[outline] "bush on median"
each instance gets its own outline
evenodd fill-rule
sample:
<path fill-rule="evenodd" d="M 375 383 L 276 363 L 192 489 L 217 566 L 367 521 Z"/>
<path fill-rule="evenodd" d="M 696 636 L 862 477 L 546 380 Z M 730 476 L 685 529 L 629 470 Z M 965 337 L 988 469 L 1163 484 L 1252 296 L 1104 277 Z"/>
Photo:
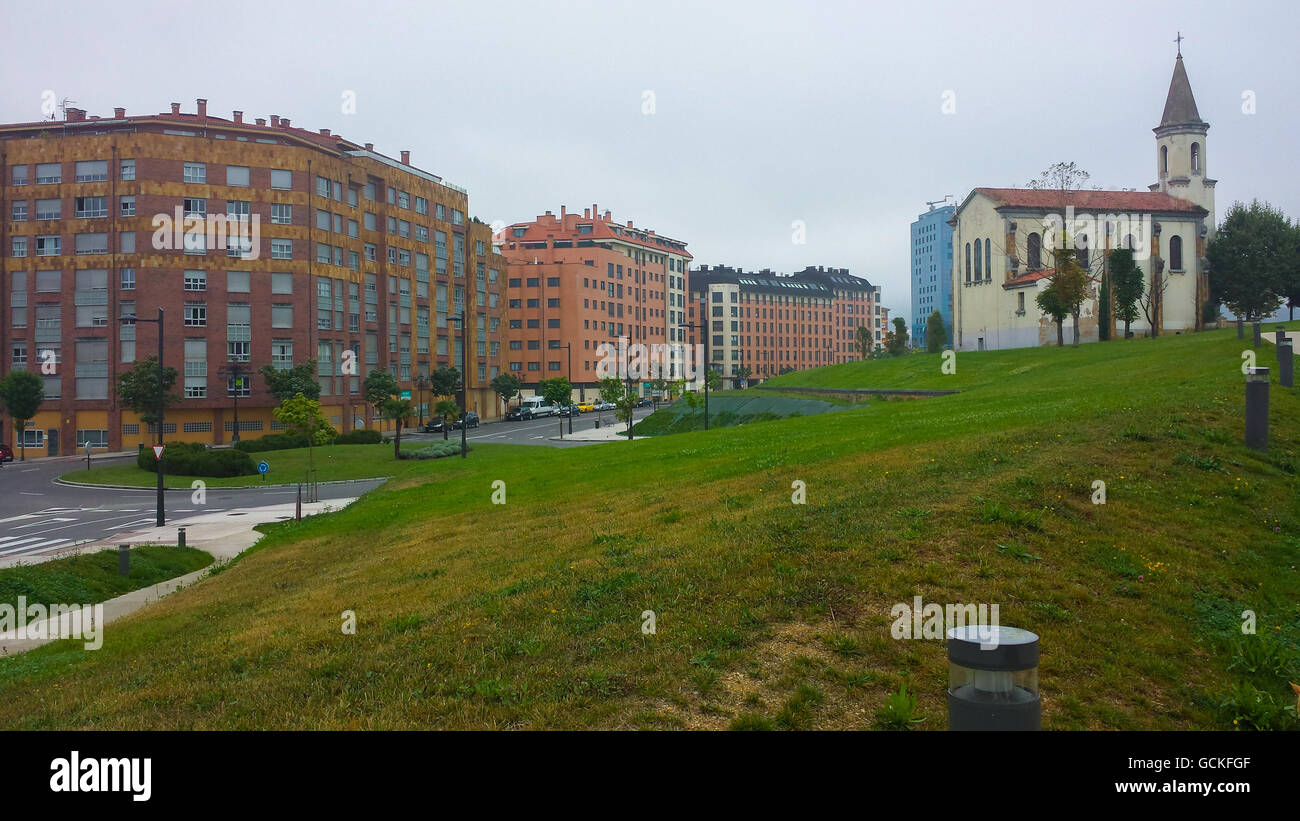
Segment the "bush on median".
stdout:
<path fill-rule="evenodd" d="M 247 453 L 239 450 L 211 450 L 201 443 L 174 442 L 166 444 L 163 456 L 164 473 L 170 475 L 216 477 L 220 478 L 256 474 L 256 468 L 252 459 Z M 155 457 L 151 448 L 142 449 L 137 459 L 137 466 L 142 470 L 153 473 L 157 470 Z"/>

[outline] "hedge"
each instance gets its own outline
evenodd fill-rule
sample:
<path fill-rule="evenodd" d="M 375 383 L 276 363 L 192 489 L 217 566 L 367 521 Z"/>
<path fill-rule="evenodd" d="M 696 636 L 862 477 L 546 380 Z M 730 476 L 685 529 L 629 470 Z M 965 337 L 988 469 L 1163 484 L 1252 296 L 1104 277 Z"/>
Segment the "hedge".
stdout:
<path fill-rule="evenodd" d="M 433 443 L 423 449 L 412 451 L 403 451 L 400 456 L 401 459 L 408 459 L 421 460 L 438 458 L 453 455 L 459 453 L 461 447 L 459 442 L 451 441 Z"/>
<path fill-rule="evenodd" d="M 382 444 L 386 439 L 380 431 L 371 429 L 356 429 L 352 431 L 338 435 L 334 440 L 333 444 L 339 445 L 354 444 Z"/>
<path fill-rule="evenodd" d="M 163 456 L 163 471 L 169 475 L 219 477 L 228 477 L 257 474 L 256 467 L 251 457 L 246 452 L 235 450 L 210 450 L 201 443 L 174 442 L 166 444 Z M 145 448 L 138 454 L 137 465 L 140 469 L 152 473 L 157 471 L 156 462 L 152 448 Z"/>
<path fill-rule="evenodd" d="M 271 433 L 257 439 L 241 440 L 234 444 L 234 448 L 242 452 L 247 453 L 307 447 L 309 443 L 307 435 L 299 432 Z"/>

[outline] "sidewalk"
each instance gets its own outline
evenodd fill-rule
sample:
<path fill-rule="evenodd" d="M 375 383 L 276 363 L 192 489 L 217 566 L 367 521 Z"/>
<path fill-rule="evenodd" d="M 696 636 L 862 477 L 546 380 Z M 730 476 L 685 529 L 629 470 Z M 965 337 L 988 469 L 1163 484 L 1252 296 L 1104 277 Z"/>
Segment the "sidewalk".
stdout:
<path fill-rule="evenodd" d="M 598 429 L 589 427 L 585 429 L 577 429 L 571 434 L 566 432 L 563 437 L 557 436 L 548 437 L 553 441 L 628 441 L 626 434 L 627 427 L 625 423 L 615 422 L 609 425 L 603 425 Z M 648 437 L 642 436 L 634 436 L 633 440 L 641 440 Z"/>
<path fill-rule="evenodd" d="M 254 545 L 264 535 L 253 530 L 256 525 L 289 519 L 294 516 L 295 504 L 287 503 L 193 516 L 172 521 L 162 528 L 155 527 L 122 532 L 109 538 L 41 556 L 41 562 L 104 549 L 117 549 L 118 545 L 176 544 L 177 528 L 186 527 L 186 545 L 208 552 L 215 560 L 208 567 L 182 576 L 125 594 L 103 602 L 103 618 L 100 627 L 139 610 L 176 590 L 198 581 L 217 565 L 227 562 Z M 19 639 L 0 641 L 0 654 L 12 654 L 26 651 L 57 639 Z M 342 509 L 356 498 L 344 498 L 302 505 L 304 516 Z M 0 560 L 0 567 L 33 562 L 16 558 Z M 53 634 L 64 635 L 71 616 L 65 615 L 60 619 L 63 629 Z M 54 627 L 47 618 L 45 626 Z M 41 629 L 29 624 L 29 629 Z"/>

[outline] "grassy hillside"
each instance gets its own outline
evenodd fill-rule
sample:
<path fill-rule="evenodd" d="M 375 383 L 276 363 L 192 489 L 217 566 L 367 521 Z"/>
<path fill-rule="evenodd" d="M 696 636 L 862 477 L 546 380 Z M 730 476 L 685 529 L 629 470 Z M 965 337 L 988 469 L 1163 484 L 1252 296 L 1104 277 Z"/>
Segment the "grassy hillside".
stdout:
<path fill-rule="evenodd" d="M 0 661 L 0 726 L 105 728 L 692 727 L 856 728 L 886 725 L 885 697 L 906 681 L 926 730 L 945 727 L 946 658 L 942 641 L 891 639 L 890 607 L 921 595 L 927 603 L 998 603 L 1002 622 L 1040 633 L 1045 728 L 1210 728 L 1294 725 L 1295 646 L 1300 640 L 1300 480 L 1300 397 L 1273 386 L 1273 449 L 1261 455 L 1242 448 L 1242 344 L 1226 331 L 1083 347 L 959 355 L 957 376 L 941 376 L 937 356 L 862 363 L 784 377 L 852 387 L 961 387 L 962 395 L 874 403 L 821 416 L 576 449 L 479 445 L 470 458 L 424 462 L 340 513 L 276 525 L 264 544 L 221 573 L 109 628 L 104 649 L 90 653 L 68 642 Z M 1241 636 L 1239 614 L 1249 608 L 1258 616 L 1259 636 Z M 1092 505 L 1092 482 L 1106 481 L 1107 504 Z M 807 505 L 790 503 L 794 481 L 807 483 Z M 656 611 L 657 633 L 642 633 L 644 610 Z M 341 632 L 343 611 L 356 613 L 356 635 Z M 491 504 L 496 480 L 506 482 L 506 505 Z"/>

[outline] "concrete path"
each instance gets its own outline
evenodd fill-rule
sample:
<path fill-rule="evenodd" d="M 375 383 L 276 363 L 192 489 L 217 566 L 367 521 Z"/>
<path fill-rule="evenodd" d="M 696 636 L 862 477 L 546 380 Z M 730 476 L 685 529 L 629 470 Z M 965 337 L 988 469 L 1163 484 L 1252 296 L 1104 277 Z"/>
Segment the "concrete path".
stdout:
<path fill-rule="evenodd" d="M 149 528 L 124 532 L 102 541 L 85 544 L 58 554 L 40 557 L 41 561 L 105 549 L 115 549 L 122 543 L 135 547 L 147 544 L 176 544 L 177 527 L 186 527 L 186 545 L 209 552 L 214 560 L 212 565 L 189 574 L 119 596 L 102 603 L 102 617 L 97 624 L 101 639 L 104 626 L 202 578 L 215 566 L 229 561 L 256 543 L 264 535 L 253 530 L 254 525 L 290 519 L 295 513 L 295 504 L 279 504 L 231 511 L 204 514 L 176 520 L 165 528 Z M 80 615 L 64 614 L 59 618 L 57 631 L 51 618 L 28 628 L 39 634 L 43 626 L 45 635 L 65 636 L 79 623 Z M 0 655 L 24 652 L 57 639 L 0 639 Z M 303 516 L 341 509 L 353 502 L 355 497 L 303 504 Z M 17 564 L 23 561 L 16 557 L 10 560 L 0 560 L 0 566 Z"/>
<path fill-rule="evenodd" d="M 590 428 L 583 430 L 576 430 L 571 434 L 566 432 L 563 438 L 564 441 L 587 442 L 619 441 L 627 441 L 626 430 L 626 423 L 617 423 L 596 429 Z M 637 437 L 633 436 L 634 441 L 648 438 L 643 436 Z M 551 436 L 551 440 L 560 441 L 560 436 Z"/>

